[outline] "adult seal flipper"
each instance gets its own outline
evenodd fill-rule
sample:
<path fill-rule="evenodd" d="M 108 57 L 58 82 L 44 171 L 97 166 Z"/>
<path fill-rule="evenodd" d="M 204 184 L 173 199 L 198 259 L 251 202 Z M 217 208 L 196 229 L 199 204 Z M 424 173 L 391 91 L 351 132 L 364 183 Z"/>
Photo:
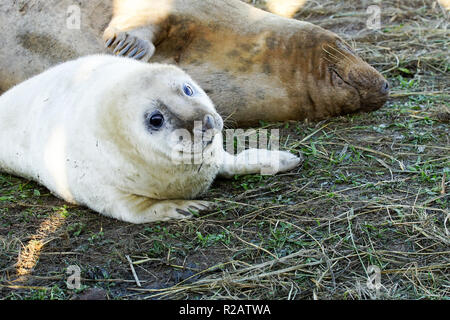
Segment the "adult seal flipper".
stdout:
<path fill-rule="evenodd" d="M 299 164 L 300 159 L 288 152 L 250 149 L 235 156 L 227 153 L 223 150 L 222 134 L 223 122 L 206 93 L 184 72 L 175 66 L 160 64 L 149 64 L 130 59 L 104 55 L 86 57 L 61 64 L 16 86 L 0 96 L 0 170 L 36 181 L 47 187 L 55 195 L 69 202 L 86 206 L 102 214 L 132 223 L 141 223 L 164 220 L 189 218 L 193 212 L 207 210 L 212 204 L 195 198 L 206 191 L 217 175 L 230 176 L 241 174 L 259 173 L 268 166 L 274 169 L 273 173 L 290 170 Z M 199 144 L 192 147 L 190 137 L 200 134 Z M 258 161 L 249 163 L 250 156 Z"/>

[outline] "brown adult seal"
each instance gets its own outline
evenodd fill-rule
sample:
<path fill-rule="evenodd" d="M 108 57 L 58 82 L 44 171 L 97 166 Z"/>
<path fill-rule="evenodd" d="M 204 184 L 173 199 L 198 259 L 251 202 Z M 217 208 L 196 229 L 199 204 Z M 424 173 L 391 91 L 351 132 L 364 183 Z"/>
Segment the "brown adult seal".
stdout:
<path fill-rule="evenodd" d="M 158 62 L 176 64 L 190 74 L 210 96 L 222 116 L 238 125 L 256 125 L 259 120 L 270 121 L 297 120 L 307 119 L 314 120 L 361 111 L 371 111 L 380 108 L 388 98 L 389 85 L 382 75 L 356 55 L 352 49 L 336 34 L 309 23 L 281 17 L 258 9 L 237 0 L 117 0 L 113 1 L 81 1 L 82 28 L 76 32 L 55 27 L 55 21 L 45 19 L 45 11 L 38 11 L 29 5 L 27 10 L 32 13 L 17 14 L 13 4 L 0 4 L 1 32 L 8 38 L 14 37 L 23 47 L 16 51 L 13 60 L 4 58 L 7 53 L 11 57 L 11 44 L 0 49 L 0 64 L 4 74 L 0 74 L 0 89 L 5 86 L 2 77 L 15 75 L 9 85 L 25 79 L 17 79 L 30 72 L 36 73 L 43 70 L 42 63 L 33 59 L 17 64 L 22 49 L 41 51 L 41 60 L 45 60 L 46 55 L 56 61 L 102 51 L 98 41 L 112 13 L 112 19 L 103 36 L 106 43 L 116 54 Z M 57 2 L 59 8 L 66 8 L 72 1 L 65 0 Z M 45 6 L 55 11 L 55 0 L 45 1 Z M 13 19 L 30 20 L 26 23 L 13 24 Z M 7 71 L 14 68 L 21 69 L 11 73 Z M 39 5 L 43 6 L 42 1 L 35 0 Z M 42 38 L 36 40 L 36 33 Z M 48 44 L 51 48 L 42 50 Z M 28 27 L 28 33 L 23 29 Z"/>

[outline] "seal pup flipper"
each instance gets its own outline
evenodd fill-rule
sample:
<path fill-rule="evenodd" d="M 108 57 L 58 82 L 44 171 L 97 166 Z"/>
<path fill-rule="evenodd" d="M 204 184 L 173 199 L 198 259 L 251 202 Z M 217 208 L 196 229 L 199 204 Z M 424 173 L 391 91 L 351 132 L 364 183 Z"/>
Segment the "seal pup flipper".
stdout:
<path fill-rule="evenodd" d="M 145 37 L 149 30 L 137 29 L 125 32 L 119 31 L 112 27 L 110 27 L 105 30 L 103 37 L 105 43 L 105 47 L 110 49 L 114 55 L 127 57 L 138 60 L 147 61 L 152 57 L 155 51 L 155 47 L 149 38 Z"/>
<path fill-rule="evenodd" d="M 192 217 L 194 213 L 198 213 L 209 209 L 213 207 L 214 203 L 206 201 L 196 200 L 158 200 L 136 195 L 121 195 L 117 194 L 117 197 L 111 198 L 108 207 L 102 210 L 104 214 L 115 218 L 124 221 L 137 224 L 159 221 L 166 221 L 172 219 L 187 219 Z"/>
<path fill-rule="evenodd" d="M 282 151 L 273 151 L 262 149 L 248 149 L 234 156 L 224 151 L 223 160 L 219 172 L 219 176 L 227 178 L 233 177 L 234 175 L 255 174 L 270 175 L 291 170 L 299 165 L 302 159 L 288 152 Z"/>

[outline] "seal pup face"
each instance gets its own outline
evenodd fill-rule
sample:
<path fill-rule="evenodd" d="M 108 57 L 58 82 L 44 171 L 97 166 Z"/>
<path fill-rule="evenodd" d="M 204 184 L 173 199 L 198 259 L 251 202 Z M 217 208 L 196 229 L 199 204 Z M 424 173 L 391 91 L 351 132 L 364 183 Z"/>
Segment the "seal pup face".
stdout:
<path fill-rule="evenodd" d="M 140 158 L 146 166 L 154 162 L 161 163 L 161 158 L 170 161 L 177 152 L 188 153 L 203 152 L 212 145 L 218 146 L 215 142 L 223 129 L 223 120 L 217 112 L 211 100 L 195 81 L 180 69 L 174 66 L 159 64 L 148 64 L 132 61 L 139 64 L 140 68 L 136 71 L 129 72 L 127 78 L 117 84 L 110 112 L 115 119 L 116 131 L 116 140 L 121 140 L 120 146 L 134 161 Z M 195 137 L 201 141 L 192 148 Z M 126 87 L 121 87 L 121 83 L 126 83 Z"/>

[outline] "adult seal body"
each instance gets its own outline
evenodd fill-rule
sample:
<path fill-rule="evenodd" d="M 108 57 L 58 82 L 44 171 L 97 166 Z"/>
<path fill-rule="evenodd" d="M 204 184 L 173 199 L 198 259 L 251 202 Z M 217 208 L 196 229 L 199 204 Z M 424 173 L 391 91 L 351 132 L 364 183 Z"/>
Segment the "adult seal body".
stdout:
<path fill-rule="evenodd" d="M 0 96 L 0 170 L 37 181 L 47 187 L 51 192 L 69 202 L 84 205 L 102 214 L 133 223 L 138 223 L 188 217 L 191 209 L 200 211 L 209 207 L 210 203 L 193 199 L 206 191 L 217 175 L 229 176 L 235 174 L 255 173 L 268 166 L 275 168 L 274 172 L 292 169 L 299 163 L 299 159 L 288 152 L 249 149 L 236 156 L 225 153 L 222 144 L 222 120 L 208 96 L 185 72 L 175 66 L 145 63 L 130 59 L 106 55 L 102 56 L 90 56 L 59 65 L 16 86 Z M 200 134 L 201 138 L 197 146 L 186 135 Z M 255 156 L 256 161 L 248 162 L 248 154 Z M 195 149 L 186 146 L 200 147 Z"/>
<path fill-rule="evenodd" d="M 73 3 L 69 0 L 55 1 L 32 0 L 22 12 L 15 2 L 0 5 L 1 33 L 7 45 L 0 49 L 0 89 L 21 81 L 28 74 L 42 70 L 53 61 L 62 61 L 66 58 L 104 51 L 101 36 L 109 50 L 115 54 L 149 61 L 176 64 L 191 75 L 207 92 L 224 118 L 238 125 L 256 125 L 258 121 L 315 120 L 362 111 L 373 111 L 383 106 L 388 97 L 389 85 L 382 75 L 364 61 L 336 34 L 309 23 L 281 17 L 258 9 L 237 0 L 139 0 L 81 1 L 81 27 L 78 31 L 66 28 L 66 10 Z"/>

